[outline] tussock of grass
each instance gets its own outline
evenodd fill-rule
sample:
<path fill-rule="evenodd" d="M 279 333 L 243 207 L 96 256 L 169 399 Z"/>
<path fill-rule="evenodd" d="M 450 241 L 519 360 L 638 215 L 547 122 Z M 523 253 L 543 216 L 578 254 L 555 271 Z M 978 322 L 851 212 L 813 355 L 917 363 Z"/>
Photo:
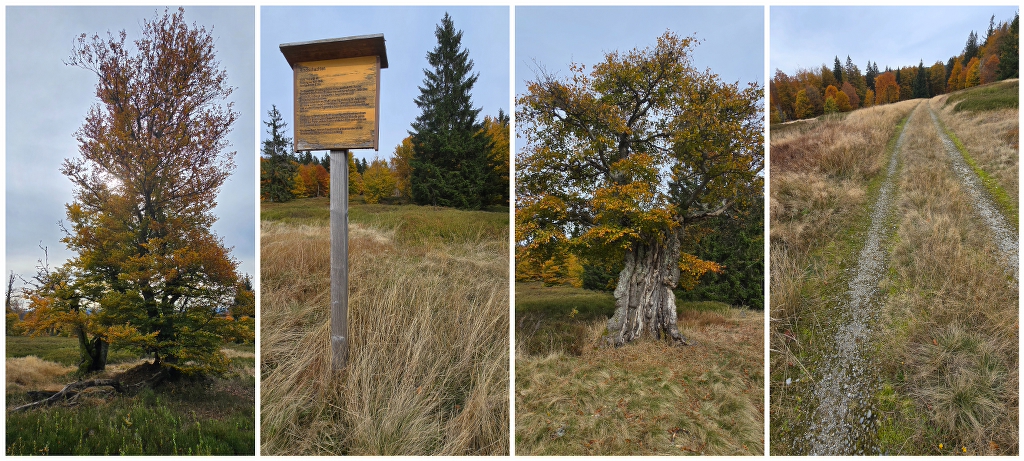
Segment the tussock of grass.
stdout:
<path fill-rule="evenodd" d="M 6 359 L 6 373 L 7 393 L 18 392 L 29 390 L 48 390 L 59 391 L 63 386 L 61 378 L 76 370 L 76 367 L 62 365 L 33 356 Z"/>
<path fill-rule="evenodd" d="M 889 454 L 940 454 L 938 444 L 971 454 L 1014 454 L 1018 452 L 1018 326 L 1018 289 L 992 261 L 998 253 L 988 233 L 980 230 L 971 202 L 952 172 L 937 133 L 929 117 L 919 117 L 910 128 L 904 149 L 906 158 L 900 196 L 897 237 L 891 250 L 890 275 L 885 282 L 889 294 L 885 307 L 883 324 L 890 326 L 877 332 L 876 358 L 884 384 L 876 399 L 881 403 L 879 442 Z"/>
<path fill-rule="evenodd" d="M 325 223 L 262 222 L 261 275 L 262 453 L 273 455 L 308 454 L 348 454 L 353 455 L 508 454 L 508 278 L 507 213 L 500 220 L 490 214 L 402 207 L 373 209 L 358 207 L 368 214 L 353 221 L 366 223 L 350 234 L 349 365 L 339 374 L 330 370 L 329 331 L 329 230 Z"/>
<path fill-rule="evenodd" d="M 517 346 L 516 363 L 516 433 L 517 455 L 560 455 L 733 454 L 760 454 L 763 450 L 763 346 L 762 337 L 763 313 L 736 309 L 721 310 L 717 308 L 700 311 L 684 310 L 680 318 L 680 331 L 699 342 L 699 346 L 678 348 L 661 341 L 645 340 L 617 349 L 584 348 L 578 356 L 562 353 L 528 354 Z M 596 345 L 603 333 L 605 318 L 581 322 L 584 343 Z"/>

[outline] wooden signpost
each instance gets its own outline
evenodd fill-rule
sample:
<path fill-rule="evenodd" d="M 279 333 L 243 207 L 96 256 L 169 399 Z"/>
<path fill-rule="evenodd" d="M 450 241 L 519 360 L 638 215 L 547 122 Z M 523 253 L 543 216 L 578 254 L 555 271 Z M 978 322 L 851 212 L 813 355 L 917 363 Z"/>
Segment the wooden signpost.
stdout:
<path fill-rule="evenodd" d="M 383 34 L 377 34 L 297 43 L 280 44 L 280 49 L 293 70 L 294 77 L 295 151 L 330 150 L 331 308 L 330 338 L 332 369 L 344 369 L 348 360 L 348 330 L 347 325 L 348 289 L 348 149 L 378 149 L 380 69 L 388 67 Z"/>

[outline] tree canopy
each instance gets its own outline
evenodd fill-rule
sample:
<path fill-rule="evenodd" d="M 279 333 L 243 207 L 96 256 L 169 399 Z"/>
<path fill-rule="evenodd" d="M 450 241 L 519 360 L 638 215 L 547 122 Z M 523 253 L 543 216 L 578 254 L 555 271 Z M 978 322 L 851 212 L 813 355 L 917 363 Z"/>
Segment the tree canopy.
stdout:
<path fill-rule="evenodd" d="M 205 28 L 186 25 L 182 9 L 143 22 L 142 37 L 128 44 L 126 33 L 79 37 L 67 64 L 93 72 L 97 76 L 96 95 L 100 102 L 91 108 L 77 134 L 79 157 L 65 159 L 60 171 L 74 183 L 73 201 L 67 207 L 64 243 L 77 255 L 56 270 L 41 270 L 41 281 L 31 295 L 36 327 L 62 330 L 78 336 L 83 347 L 83 370 L 103 369 L 108 343 L 133 348 L 152 354 L 154 362 L 185 371 L 220 371 L 228 362 L 219 349 L 233 326 L 229 308 L 239 302 L 239 290 L 244 288 L 236 272 L 237 262 L 210 228 L 217 218 L 212 212 L 219 189 L 234 168 L 234 152 L 228 152 L 227 134 L 239 115 L 228 100 L 233 90 L 227 83 L 227 75 L 217 62 L 212 35 Z"/>
<path fill-rule="evenodd" d="M 296 181 L 297 167 L 291 152 L 292 145 L 291 138 L 284 136 L 286 125 L 280 113 L 274 104 L 268 112 L 269 120 L 263 122 L 267 127 L 267 132 L 271 137 L 263 141 L 261 161 L 261 197 L 272 202 L 283 202 L 293 199 L 293 190 L 297 188 Z"/>
<path fill-rule="evenodd" d="M 494 179 L 488 157 L 490 140 L 476 119 L 481 109 L 473 107 L 471 91 L 479 75 L 472 73 L 474 63 L 469 57 L 469 51 L 461 47 L 462 31 L 457 31 L 447 12 L 435 31 L 437 46 L 426 56 L 431 69 L 424 69 L 425 76 L 415 103 L 422 111 L 413 124 L 411 134 L 415 154 L 409 161 L 411 172 L 410 186 L 412 198 L 417 204 L 477 209 L 483 206 L 488 183 Z"/>
<path fill-rule="evenodd" d="M 762 187 L 763 149 L 762 88 L 755 84 L 724 83 L 711 70 L 699 71 L 692 66 L 690 53 L 697 39 L 665 32 L 653 48 L 610 53 L 587 74 L 585 64 L 572 64 L 569 76 L 563 79 L 542 72 L 517 99 L 517 125 L 525 144 L 517 154 L 516 215 L 517 264 L 543 265 L 546 261 L 572 254 L 590 262 L 612 259 L 625 260 L 616 291 L 616 314 L 609 324 L 610 340 L 619 345 L 647 332 L 683 341 L 675 326 L 675 304 L 671 292 L 681 281 L 719 267 L 680 252 L 680 242 L 690 225 L 720 214 L 749 196 L 747 189 Z M 657 282 L 636 280 L 641 273 L 660 277 Z M 629 293 L 636 284 L 645 285 L 644 293 Z M 648 319 L 637 318 L 633 311 L 644 312 Z"/>

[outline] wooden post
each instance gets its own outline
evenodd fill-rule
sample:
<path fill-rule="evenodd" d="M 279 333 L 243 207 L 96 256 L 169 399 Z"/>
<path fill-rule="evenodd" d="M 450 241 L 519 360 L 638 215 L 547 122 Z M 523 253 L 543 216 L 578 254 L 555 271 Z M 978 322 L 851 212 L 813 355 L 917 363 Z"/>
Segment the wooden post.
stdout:
<path fill-rule="evenodd" d="M 330 150 L 330 198 L 331 306 L 330 334 L 332 357 L 332 369 L 339 370 L 346 367 L 348 359 L 348 330 L 347 326 L 348 294 L 348 149 Z"/>
<path fill-rule="evenodd" d="M 383 33 L 294 43 L 281 44 L 279 48 L 293 70 L 295 151 L 330 150 L 331 321 L 330 330 L 331 366 L 334 371 L 347 367 L 349 349 L 349 338 L 347 324 L 348 296 L 348 149 L 379 149 L 380 70 L 389 67 Z"/>

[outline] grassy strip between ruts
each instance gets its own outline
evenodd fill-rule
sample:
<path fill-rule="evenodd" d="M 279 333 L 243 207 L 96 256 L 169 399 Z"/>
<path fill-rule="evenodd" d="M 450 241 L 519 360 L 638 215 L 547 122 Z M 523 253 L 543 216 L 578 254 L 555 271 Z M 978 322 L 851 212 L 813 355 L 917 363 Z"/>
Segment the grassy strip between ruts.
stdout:
<path fill-rule="evenodd" d="M 993 199 L 1006 218 L 1011 222 L 1015 229 L 1019 230 L 1019 212 L 1017 206 L 1017 197 L 1012 197 L 998 184 L 997 180 L 980 167 L 977 162 L 970 154 L 968 150 L 955 133 L 946 127 L 942 120 L 937 118 L 940 125 L 945 134 L 950 138 L 961 154 L 966 162 L 981 180 L 985 188 Z"/>
<path fill-rule="evenodd" d="M 1017 450 L 1016 366 L 1017 362 L 1017 284 L 990 263 L 996 251 L 985 232 L 976 232 L 977 218 L 971 200 L 948 165 L 948 157 L 930 117 L 920 117 L 911 122 L 903 148 L 905 166 L 897 208 L 896 234 L 890 245 L 888 277 L 880 285 L 887 293 L 881 322 L 884 327 L 876 329 L 872 338 L 873 364 L 883 382 L 875 394 L 878 417 L 877 442 L 882 452 L 890 455 L 969 454 L 1014 454 Z"/>
<path fill-rule="evenodd" d="M 887 176 L 887 165 L 896 151 L 896 144 L 910 117 L 909 113 L 897 123 L 893 134 L 887 141 L 884 152 L 885 166 L 865 183 L 866 198 L 858 209 L 847 217 L 845 226 L 822 247 L 810 250 L 804 258 L 804 267 L 794 268 L 789 272 L 799 272 L 798 293 L 800 306 L 798 319 L 775 318 L 773 312 L 771 378 L 771 415 L 770 419 L 771 455 L 796 455 L 792 442 L 802 437 L 816 404 L 813 395 L 814 375 L 823 353 L 831 347 L 837 325 L 830 321 L 834 317 L 829 313 L 840 303 L 850 276 L 847 270 L 854 265 L 871 223 L 871 212 Z M 898 162 L 895 178 L 902 169 L 902 161 Z"/>

